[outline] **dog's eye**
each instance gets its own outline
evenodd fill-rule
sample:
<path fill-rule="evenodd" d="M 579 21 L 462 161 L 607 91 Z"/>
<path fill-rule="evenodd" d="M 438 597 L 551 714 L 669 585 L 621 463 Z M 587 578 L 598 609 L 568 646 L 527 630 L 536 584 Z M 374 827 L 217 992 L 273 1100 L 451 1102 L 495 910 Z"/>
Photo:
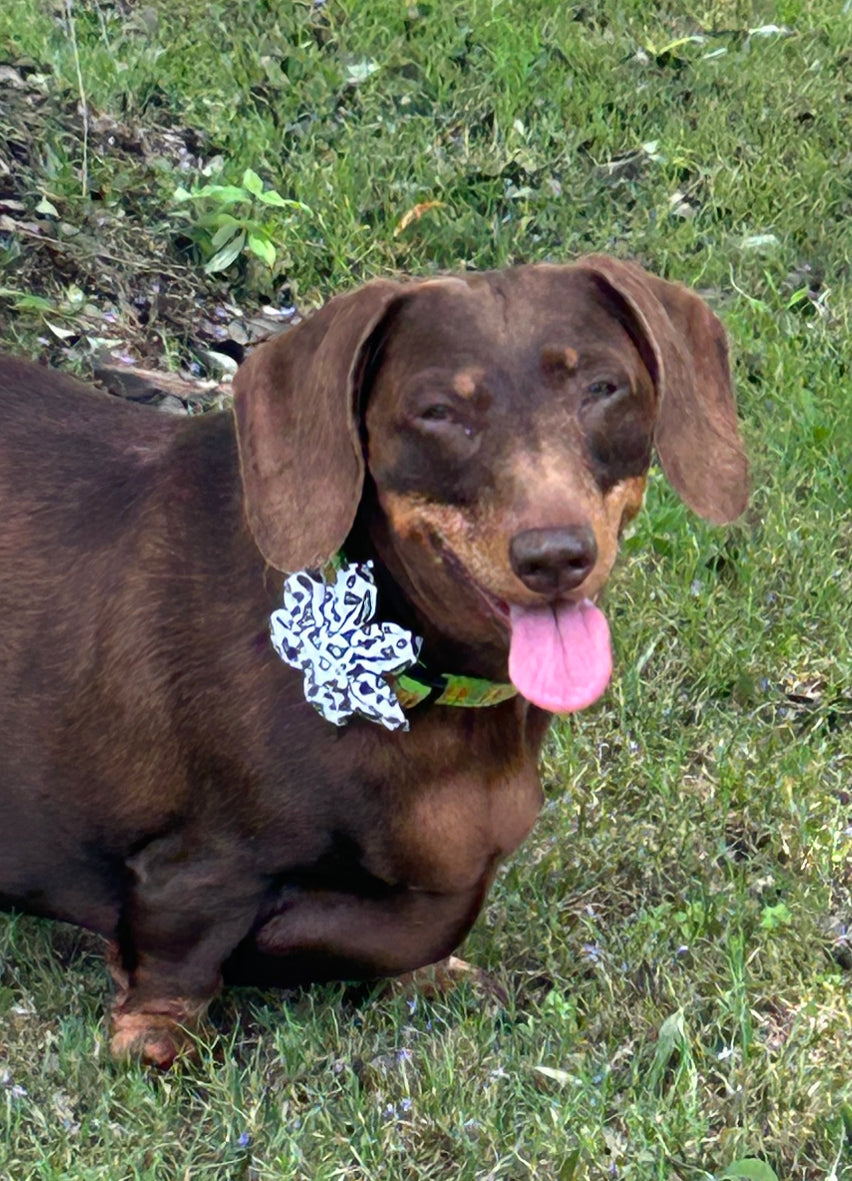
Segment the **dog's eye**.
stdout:
<path fill-rule="evenodd" d="M 475 423 L 465 411 L 445 402 L 429 403 L 418 412 L 415 421 L 421 431 L 451 448 L 458 448 L 463 437 L 469 440 L 476 440 L 479 432 Z M 461 448 L 466 451 L 466 445 Z"/>
<path fill-rule="evenodd" d="M 451 421 L 455 419 L 455 415 L 452 407 L 444 403 L 436 403 L 425 408 L 420 414 L 421 419 L 428 422 L 436 422 Z"/>
<path fill-rule="evenodd" d="M 599 380 L 590 384 L 587 389 L 587 394 L 591 399 L 599 400 L 609 398 L 620 391 L 624 387 L 614 381 L 606 380 Z"/>

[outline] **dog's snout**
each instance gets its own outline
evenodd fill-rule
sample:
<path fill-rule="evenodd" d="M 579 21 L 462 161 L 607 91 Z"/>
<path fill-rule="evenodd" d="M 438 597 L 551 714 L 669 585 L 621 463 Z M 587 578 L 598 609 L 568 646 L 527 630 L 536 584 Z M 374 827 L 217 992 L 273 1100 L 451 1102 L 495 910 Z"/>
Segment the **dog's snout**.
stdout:
<path fill-rule="evenodd" d="M 510 561 L 514 573 L 529 589 L 541 594 L 553 595 L 578 587 L 591 572 L 597 559 L 597 546 L 594 533 L 588 525 L 573 525 L 553 528 L 535 528 L 522 531 L 513 537 L 510 544 Z"/>

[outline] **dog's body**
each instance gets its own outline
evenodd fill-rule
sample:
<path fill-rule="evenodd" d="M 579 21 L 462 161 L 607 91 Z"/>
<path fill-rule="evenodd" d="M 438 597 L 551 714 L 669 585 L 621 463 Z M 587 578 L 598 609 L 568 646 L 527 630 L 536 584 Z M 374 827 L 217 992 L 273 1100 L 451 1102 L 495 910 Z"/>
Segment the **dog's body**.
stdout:
<path fill-rule="evenodd" d="M 402 285 L 380 282 L 339 298 L 298 328 L 258 349 L 236 378 L 236 414 L 177 419 L 115 401 L 56 373 L 9 359 L 0 362 L 0 902 L 100 931 L 113 943 L 115 1047 L 166 1065 L 224 975 L 261 983 L 394 975 L 437 960 L 456 947 L 477 915 L 499 862 L 526 837 L 540 806 L 537 753 L 552 709 L 575 708 L 600 692 L 607 670 L 601 637 L 550 675 L 559 645 L 597 626 L 596 598 L 614 561 L 620 528 L 639 508 L 653 439 L 673 485 L 705 517 L 728 521 L 744 504 L 746 472 L 737 434 L 722 328 L 698 297 L 613 260 L 592 258 L 573 268 L 547 267 Z M 360 718 L 338 729 L 305 704 L 301 675 L 283 664 L 269 644 L 269 615 L 280 603 L 282 572 L 319 566 L 344 544 L 347 559 L 374 562 L 380 613 L 424 637 L 423 657 L 433 671 L 515 682 L 525 694 L 482 709 L 425 703 L 409 711 L 410 731 L 392 731 Z"/>

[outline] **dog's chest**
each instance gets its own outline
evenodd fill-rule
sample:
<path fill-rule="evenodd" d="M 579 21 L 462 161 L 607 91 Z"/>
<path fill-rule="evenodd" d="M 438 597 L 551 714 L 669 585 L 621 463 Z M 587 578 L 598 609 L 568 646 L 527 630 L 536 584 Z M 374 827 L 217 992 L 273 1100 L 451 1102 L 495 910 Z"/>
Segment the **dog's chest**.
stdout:
<path fill-rule="evenodd" d="M 471 887 L 523 841 L 534 823 L 541 805 L 541 790 L 535 751 L 527 747 L 521 727 L 497 723 L 495 718 L 477 719 L 480 724 L 466 725 L 454 717 L 448 725 L 439 713 L 438 718 L 370 751 L 364 748 L 352 767 L 353 781 L 358 781 L 366 805 L 357 839 L 362 852 L 364 868 L 382 880 L 440 892 L 457 892 Z"/>

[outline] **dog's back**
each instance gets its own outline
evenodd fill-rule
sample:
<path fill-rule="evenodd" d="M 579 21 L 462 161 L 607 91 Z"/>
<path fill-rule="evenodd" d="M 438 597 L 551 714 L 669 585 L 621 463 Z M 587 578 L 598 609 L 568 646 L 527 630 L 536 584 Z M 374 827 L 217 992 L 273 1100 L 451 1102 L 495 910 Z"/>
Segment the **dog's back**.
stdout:
<path fill-rule="evenodd" d="M 57 805 L 53 787 L 63 760 L 63 734 L 71 750 L 97 666 L 103 662 L 104 615 L 114 606 L 122 569 L 114 554 L 132 543 L 132 519 L 147 477 L 144 452 L 134 464 L 129 453 L 145 440 L 153 456 L 168 440 L 160 424 L 129 406 L 119 405 L 64 376 L 9 357 L 0 361 L 0 644 L 0 829 L 4 836 L 0 858 L 0 893 L 51 914 L 60 894 L 63 902 L 60 913 L 77 916 L 79 904 L 92 919 L 107 900 L 89 867 L 78 865 L 79 887 L 68 900 L 68 884 L 74 877 L 58 850 L 69 847 L 69 818 Z M 63 879 L 52 888 L 51 879 L 57 871 Z"/>
<path fill-rule="evenodd" d="M 50 601 L 68 579 L 70 562 L 75 578 L 88 569 L 93 576 L 103 572 L 97 557 L 119 544 L 131 531 L 133 517 L 155 475 L 157 460 L 167 451 L 175 435 L 175 421 L 103 395 L 64 375 L 12 358 L 1 358 L 0 369 L 0 604 L 16 615 L 50 591 Z"/>
<path fill-rule="evenodd" d="M 141 517 L 162 512 L 161 499 L 152 494 L 161 477 L 160 460 L 173 447 L 181 425 L 170 417 L 115 400 L 63 375 L 9 357 L 0 361 L 0 722 L 0 894 L 39 912 L 64 915 L 102 930 L 109 929 L 117 902 L 109 883 L 121 875 L 119 848 L 113 875 L 107 850 L 99 861 L 80 860 L 80 825 L 90 824 L 94 840 L 108 813 L 128 805 L 113 792 L 116 758 L 129 770 L 135 760 L 126 736 L 136 733 L 139 761 L 154 765 L 163 722 L 157 696 L 146 686 L 138 627 L 131 640 L 130 616 L 148 611 L 145 587 L 132 585 L 146 565 L 139 544 L 162 529 L 141 530 Z M 83 816 L 78 797 L 67 813 L 57 804 L 63 783 L 83 782 Z M 130 713 L 121 743 L 112 731 L 117 711 Z M 86 769 L 71 766 L 82 746 L 92 755 Z M 128 652 L 119 650 L 126 636 Z"/>

